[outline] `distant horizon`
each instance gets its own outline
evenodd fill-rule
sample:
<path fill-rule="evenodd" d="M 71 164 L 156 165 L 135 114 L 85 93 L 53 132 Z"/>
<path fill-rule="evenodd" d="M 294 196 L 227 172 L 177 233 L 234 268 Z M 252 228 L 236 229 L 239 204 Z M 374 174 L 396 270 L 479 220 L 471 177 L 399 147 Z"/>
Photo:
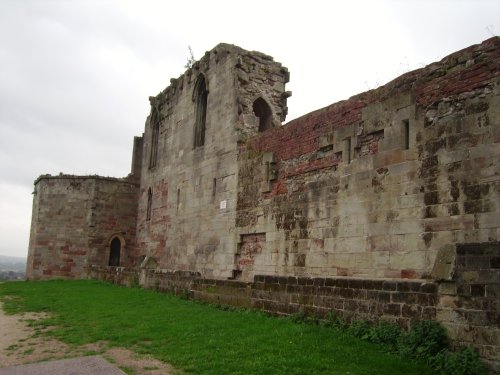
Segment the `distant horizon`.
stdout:
<path fill-rule="evenodd" d="M 21 256 L 7 255 L 0 253 L 0 257 L 9 258 L 23 259 L 26 260 L 27 258 L 27 256 L 23 257 Z"/>

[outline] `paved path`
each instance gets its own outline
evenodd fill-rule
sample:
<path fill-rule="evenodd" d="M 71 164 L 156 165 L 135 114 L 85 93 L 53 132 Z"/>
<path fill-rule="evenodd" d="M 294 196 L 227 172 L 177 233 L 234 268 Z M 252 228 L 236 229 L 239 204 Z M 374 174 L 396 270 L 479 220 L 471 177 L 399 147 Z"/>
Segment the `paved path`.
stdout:
<path fill-rule="evenodd" d="M 0 368 L 0 375 L 41 375 L 45 374 L 56 375 L 124 375 L 126 374 L 99 356 L 88 356 L 84 357 L 44 362 L 33 364 L 23 365 L 6 368 Z"/>

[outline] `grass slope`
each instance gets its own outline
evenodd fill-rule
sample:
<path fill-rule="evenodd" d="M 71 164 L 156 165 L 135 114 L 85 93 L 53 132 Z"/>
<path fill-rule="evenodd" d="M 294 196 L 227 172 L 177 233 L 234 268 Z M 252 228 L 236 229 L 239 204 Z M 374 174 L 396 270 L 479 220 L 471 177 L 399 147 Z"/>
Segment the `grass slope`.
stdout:
<path fill-rule="evenodd" d="M 93 281 L 50 281 L 44 282 L 0 283 L 0 296 L 12 296 L 4 299 L 4 310 L 10 313 L 29 311 L 49 311 L 53 317 L 37 323 L 56 327 L 47 333 L 67 343 L 82 344 L 106 340 L 111 346 L 126 347 L 141 353 L 148 353 L 189 373 L 202 374 L 431 374 L 426 367 L 383 352 L 380 347 L 360 340 L 332 328 L 294 323 L 288 320 L 269 317 L 255 311 L 224 311 L 211 306 L 180 299 L 176 297 L 145 290 L 123 288 Z"/>

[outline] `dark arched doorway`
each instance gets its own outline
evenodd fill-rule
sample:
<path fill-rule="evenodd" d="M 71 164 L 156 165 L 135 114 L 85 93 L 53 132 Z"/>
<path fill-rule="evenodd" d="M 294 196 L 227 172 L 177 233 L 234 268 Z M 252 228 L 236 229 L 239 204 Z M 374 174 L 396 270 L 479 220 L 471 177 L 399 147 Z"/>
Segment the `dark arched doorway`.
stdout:
<path fill-rule="evenodd" d="M 120 263 L 120 259 L 121 243 L 120 238 L 116 237 L 111 241 L 110 248 L 109 266 L 114 266 L 118 267 Z"/>

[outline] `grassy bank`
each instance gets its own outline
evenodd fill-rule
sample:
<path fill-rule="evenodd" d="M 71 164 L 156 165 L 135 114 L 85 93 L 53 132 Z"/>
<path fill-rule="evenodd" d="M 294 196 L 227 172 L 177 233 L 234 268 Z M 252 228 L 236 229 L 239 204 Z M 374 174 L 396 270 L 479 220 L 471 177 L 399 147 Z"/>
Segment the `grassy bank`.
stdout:
<path fill-rule="evenodd" d="M 0 296 L 3 300 L 5 310 L 10 313 L 30 311 L 51 313 L 51 318 L 36 323 L 45 326 L 54 326 L 48 333 L 64 342 L 78 345 L 100 341 L 106 341 L 112 346 L 129 348 L 140 353 L 148 353 L 188 373 L 203 374 L 419 374 L 432 373 L 428 368 L 420 364 L 412 363 L 397 356 L 384 353 L 381 347 L 355 338 L 344 332 L 335 328 L 294 323 L 288 320 L 269 317 L 254 311 L 224 311 L 211 306 L 180 299 L 176 297 L 144 290 L 123 288 L 93 281 L 51 281 L 47 282 L 16 282 L 0 284 Z"/>

